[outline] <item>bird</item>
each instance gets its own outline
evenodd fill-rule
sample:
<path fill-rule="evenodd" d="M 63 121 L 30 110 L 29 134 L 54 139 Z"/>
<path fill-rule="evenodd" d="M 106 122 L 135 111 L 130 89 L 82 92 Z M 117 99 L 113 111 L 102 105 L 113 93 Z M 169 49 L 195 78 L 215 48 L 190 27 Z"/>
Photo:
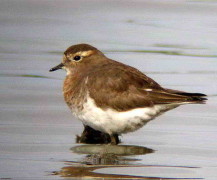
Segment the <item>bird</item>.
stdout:
<path fill-rule="evenodd" d="M 66 70 L 66 76 L 63 85 L 63 93 L 65 102 L 71 110 L 73 115 L 81 121 L 87 131 L 89 129 L 104 135 L 110 139 L 108 143 L 113 144 L 118 144 L 119 140 L 118 137 L 123 134 L 136 131 L 150 121 L 167 111 L 175 108 L 181 105 L 188 104 L 203 104 L 207 99 L 205 94 L 199 93 L 190 93 L 182 91 L 165 88 L 137 69 L 133 67 L 111 59 L 107 57 L 98 49 L 88 44 L 77 44 L 69 47 L 63 54 L 62 62 L 58 65 L 50 69 L 50 72 L 62 69 Z"/>

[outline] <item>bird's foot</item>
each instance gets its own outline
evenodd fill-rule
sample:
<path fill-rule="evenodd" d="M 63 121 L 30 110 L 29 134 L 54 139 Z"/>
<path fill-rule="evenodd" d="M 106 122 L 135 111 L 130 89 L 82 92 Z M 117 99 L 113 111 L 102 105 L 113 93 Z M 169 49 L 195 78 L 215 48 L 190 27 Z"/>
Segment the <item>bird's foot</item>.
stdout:
<path fill-rule="evenodd" d="M 116 144 L 120 143 L 120 142 L 119 138 L 117 134 L 115 134 L 111 136 L 109 134 L 105 133 L 95 130 L 92 128 L 88 126 L 84 126 L 84 130 L 80 136 L 77 135 L 76 140 L 77 143 L 95 144 Z"/>

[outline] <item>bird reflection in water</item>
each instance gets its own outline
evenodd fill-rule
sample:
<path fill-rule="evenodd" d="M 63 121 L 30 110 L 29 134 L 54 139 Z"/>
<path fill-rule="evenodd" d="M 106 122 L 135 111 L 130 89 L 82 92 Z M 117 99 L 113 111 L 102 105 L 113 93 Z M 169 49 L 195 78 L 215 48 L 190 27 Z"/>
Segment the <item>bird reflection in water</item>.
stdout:
<path fill-rule="evenodd" d="M 63 167 L 60 171 L 52 173 L 55 175 L 58 175 L 62 177 L 70 178 L 85 178 L 89 179 L 89 178 L 93 179 L 97 178 L 122 179 L 154 179 L 158 180 L 163 179 L 169 179 L 167 178 L 157 178 L 141 176 L 128 175 L 118 174 L 113 174 L 99 173 L 95 171 L 103 168 L 132 167 L 144 167 L 144 165 L 140 165 L 136 162 L 140 161 L 140 159 L 135 158 L 135 155 L 144 155 L 149 154 L 154 152 L 155 150 L 140 146 L 120 145 L 78 145 L 80 146 L 75 146 L 70 149 L 73 153 L 82 154 L 86 155 L 80 162 L 70 161 L 66 162 L 68 166 Z"/>
<path fill-rule="evenodd" d="M 55 175 L 59 175 L 63 177 L 67 177 L 98 178 L 139 178 L 139 176 L 120 175 L 110 174 L 103 174 L 95 172 L 92 172 L 98 169 L 106 168 L 125 167 L 136 167 L 138 166 L 134 163 L 140 160 L 132 157 L 134 155 L 143 155 L 151 153 L 155 152 L 154 151 L 154 150 L 144 147 L 139 146 L 121 145 L 115 146 L 117 145 L 78 145 L 80 146 L 75 146 L 70 149 L 73 153 L 82 154 L 86 155 L 80 162 L 68 161 L 67 164 L 69 166 L 63 167 L 60 171 L 52 173 Z"/>
<path fill-rule="evenodd" d="M 86 154 L 84 161 L 85 164 L 94 165 L 119 165 L 132 164 L 132 162 L 139 161 L 139 159 L 135 159 L 129 156 L 138 155 L 143 155 L 155 152 L 153 150 L 145 147 L 140 146 L 120 145 L 119 146 L 113 145 L 82 145 L 80 146 L 76 146 L 70 149 L 75 153 L 82 154 Z"/>

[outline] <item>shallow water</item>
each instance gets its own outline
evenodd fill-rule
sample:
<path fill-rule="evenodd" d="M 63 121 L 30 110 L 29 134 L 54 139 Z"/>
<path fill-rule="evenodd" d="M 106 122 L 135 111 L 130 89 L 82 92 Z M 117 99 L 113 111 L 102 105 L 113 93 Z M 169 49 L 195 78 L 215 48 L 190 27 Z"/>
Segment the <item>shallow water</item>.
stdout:
<path fill-rule="evenodd" d="M 217 105 L 216 101 L 217 97 L 217 50 L 216 34 L 217 22 L 217 1 L 132 1 L 51 1 L 23 1 L 0 1 L 0 115 L 0 179 L 63 179 L 70 177 L 69 179 L 83 178 L 138 179 L 217 179 Z M 68 46 L 82 42 L 89 43 L 99 48 L 109 57 L 120 61 L 140 69 L 165 87 L 192 92 L 201 92 L 210 96 L 206 105 L 186 105 L 168 112 L 134 133 L 123 135 L 121 146 L 94 145 L 75 144 L 75 136 L 82 131 L 82 124 L 73 117 L 63 100 L 61 90 L 65 72 L 61 71 L 49 74 L 49 69 L 60 62 L 62 53 Z"/>

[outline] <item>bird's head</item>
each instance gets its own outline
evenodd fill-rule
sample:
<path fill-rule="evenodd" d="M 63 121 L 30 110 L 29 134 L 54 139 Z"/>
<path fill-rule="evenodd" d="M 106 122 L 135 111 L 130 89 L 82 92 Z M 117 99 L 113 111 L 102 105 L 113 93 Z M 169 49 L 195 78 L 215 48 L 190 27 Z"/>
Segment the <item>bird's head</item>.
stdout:
<path fill-rule="evenodd" d="M 104 61 L 106 57 L 105 57 L 103 53 L 94 47 L 90 45 L 86 44 L 78 44 L 76 45 L 70 46 L 64 53 L 62 61 L 60 64 L 50 69 L 50 72 L 55 71 L 59 69 L 64 69 L 68 72 L 66 73 L 69 74 L 73 73 L 76 69 L 83 68 L 87 68 L 91 66 L 95 65 L 102 61 Z"/>

